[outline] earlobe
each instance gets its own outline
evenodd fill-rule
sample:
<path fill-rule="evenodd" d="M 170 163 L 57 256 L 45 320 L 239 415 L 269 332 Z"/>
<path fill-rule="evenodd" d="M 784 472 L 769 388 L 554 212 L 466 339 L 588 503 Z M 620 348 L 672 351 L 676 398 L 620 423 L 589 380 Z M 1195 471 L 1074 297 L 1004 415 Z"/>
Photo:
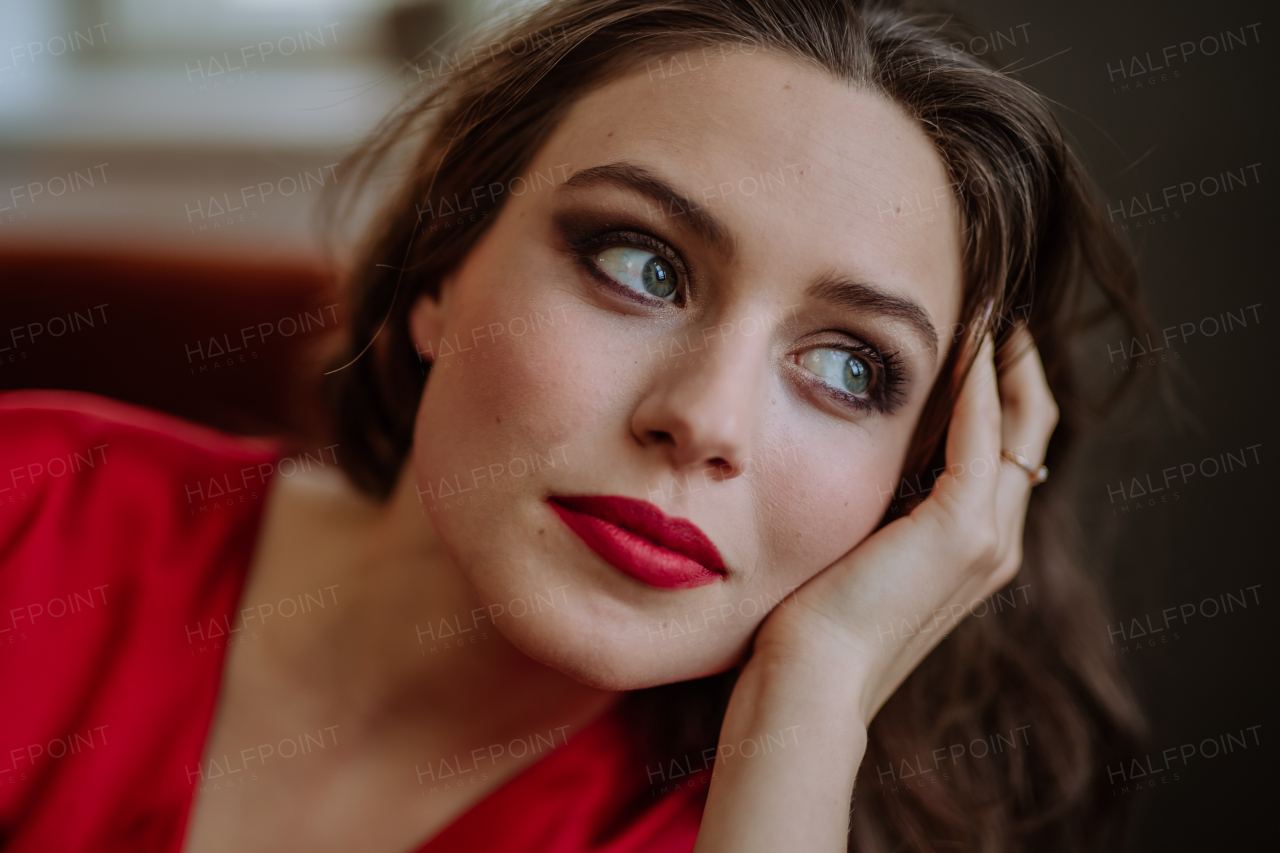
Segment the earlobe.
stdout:
<path fill-rule="evenodd" d="M 421 294 L 410 310 L 408 320 L 410 335 L 417 350 L 422 358 L 431 360 L 434 352 L 432 342 L 439 341 L 442 336 L 441 312 L 439 303 L 428 294 Z"/>
<path fill-rule="evenodd" d="M 446 309 L 449 298 L 453 276 L 449 275 L 441 283 L 438 298 L 426 293 L 421 294 L 409 311 L 408 320 L 410 334 L 416 348 L 422 358 L 429 361 L 433 359 L 435 347 L 444 335 Z"/>

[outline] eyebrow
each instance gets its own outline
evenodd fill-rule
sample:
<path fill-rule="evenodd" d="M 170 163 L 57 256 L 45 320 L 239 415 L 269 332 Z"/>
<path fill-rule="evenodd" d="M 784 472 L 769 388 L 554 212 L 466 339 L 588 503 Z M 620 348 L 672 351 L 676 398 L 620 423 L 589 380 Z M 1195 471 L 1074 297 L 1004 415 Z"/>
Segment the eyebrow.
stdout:
<path fill-rule="evenodd" d="M 834 274 L 827 274 L 808 289 L 806 295 L 814 299 L 825 301 L 862 313 L 870 313 L 906 323 L 935 363 L 937 359 L 938 335 L 927 311 L 915 301 L 888 293 L 876 286 Z"/>
<path fill-rule="evenodd" d="M 620 187 L 637 193 L 658 204 L 663 215 L 674 218 L 691 229 L 726 260 L 732 260 L 737 252 L 737 243 L 731 231 L 704 207 L 699 206 L 653 171 L 641 165 L 625 160 L 575 171 L 572 176 L 557 188 L 557 192 L 565 187 L 586 188 L 603 185 Z M 905 323 L 936 363 L 938 336 L 929 314 L 919 303 L 907 298 L 893 295 L 874 285 L 829 272 L 805 292 L 808 297 L 861 313 L 870 313 Z"/>
<path fill-rule="evenodd" d="M 732 260 L 737 252 L 737 244 L 731 232 L 705 208 L 698 205 L 657 174 L 643 166 L 624 161 L 578 170 L 560 186 L 584 188 L 601 185 L 611 185 L 629 189 L 644 196 L 658 205 L 663 216 L 674 218 L 691 228 L 699 237 L 727 260 Z M 654 211 L 649 209 L 650 218 Z"/>

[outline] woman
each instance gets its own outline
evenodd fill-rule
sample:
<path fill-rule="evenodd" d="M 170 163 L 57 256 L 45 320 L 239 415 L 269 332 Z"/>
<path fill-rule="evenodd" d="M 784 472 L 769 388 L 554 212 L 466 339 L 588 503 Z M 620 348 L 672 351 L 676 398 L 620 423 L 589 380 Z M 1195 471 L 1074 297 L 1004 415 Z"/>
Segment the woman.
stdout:
<path fill-rule="evenodd" d="M 1098 601 L 1061 542 L 1069 526 L 1042 480 L 1061 460 L 1085 410 L 1067 369 L 1068 345 L 1086 321 L 1110 313 L 1139 328 L 1133 263 L 1099 222 L 1085 178 L 1042 99 L 963 52 L 959 26 L 884 2 L 570 1 L 550 4 L 430 71 L 438 85 L 380 130 L 361 160 L 365 174 L 406 145 L 415 151 L 356 277 L 350 350 L 331 370 L 340 479 L 284 474 L 282 451 L 118 405 L 28 393 L 6 399 L 5 467 L 102 443 L 112 461 L 74 478 L 30 480 L 4 529 L 6 610 L 61 588 L 104 582 L 102 608 L 66 630 L 4 670 L 36 710 L 5 710 L 15 749 L 0 808 L 10 848 L 408 850 L 1097 850 L 1118 844 L 1124 818 L 1100 768 L 1132 750 L 1139 716 L 1102 644 Z M 196 512 L 229 470 L 241 498 Z M 100 720 L 102 746 L 49 746 Z M 52 543 L 77 515 L 93 522 L 84 544 Z"/>

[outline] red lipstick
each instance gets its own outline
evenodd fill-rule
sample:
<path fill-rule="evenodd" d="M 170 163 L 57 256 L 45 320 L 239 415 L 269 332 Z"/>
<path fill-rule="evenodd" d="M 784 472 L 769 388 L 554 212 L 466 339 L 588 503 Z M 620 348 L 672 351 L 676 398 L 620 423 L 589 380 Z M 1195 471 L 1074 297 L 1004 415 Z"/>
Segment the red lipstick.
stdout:
<path fill-rule="evenodd" d="M 726 571 L 720 554 L 709 538 L 689 520 L 668 516 L 652 503 L 618 496 L 554 496 L 548 500 L 552 508 L 568 526 L 594 551 L 607 562 L 625 574 L 656 587 L 665 588 L 687 588 L 705 585 L 724 578 Z"/>

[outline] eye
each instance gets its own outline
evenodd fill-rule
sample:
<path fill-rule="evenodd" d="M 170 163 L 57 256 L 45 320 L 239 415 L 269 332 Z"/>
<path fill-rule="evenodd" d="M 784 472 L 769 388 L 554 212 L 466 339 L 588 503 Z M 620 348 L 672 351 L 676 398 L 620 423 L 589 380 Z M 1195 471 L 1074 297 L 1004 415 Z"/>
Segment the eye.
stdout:
<path fill-rule="evenodd" d="M 855 353 L 837 349 L 825 348 L 816 348 L 806 352 L 799 360 L 801 365 L 836 388 L 850 394 L 857 395 L 865 394 L 871 386 L 872 370 L 868 361 Z"/>
<path fill-rule="evenodd" d="M 651 296 L 674 302 L 678 289 L 678 278 L 673 265 L 663 258 L 646 250 L 632 247 L 614 246 L 599 252 L 595 256 L 595 261 L 601 270 L 625 286 Z"/>

